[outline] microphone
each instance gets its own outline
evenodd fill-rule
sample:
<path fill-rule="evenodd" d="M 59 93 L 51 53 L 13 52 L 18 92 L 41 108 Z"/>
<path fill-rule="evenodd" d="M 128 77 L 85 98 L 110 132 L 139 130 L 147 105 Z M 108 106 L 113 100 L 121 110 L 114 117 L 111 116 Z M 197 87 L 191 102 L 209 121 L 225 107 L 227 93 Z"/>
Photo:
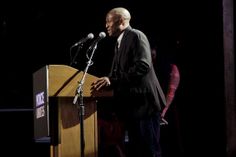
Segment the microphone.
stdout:
<path fill-rule="evenodd" d="M 93 48 L 100 40 L 106 37 L 106 36 L 105 32 L 100 32 L 98 37 L 96 38 L 98 39 L 95 39 L 89 48 L 89 50 Z"/>
<path fill-rule="evenodd" d="M 86 36 L 88 37 L 83 38 L 74 44 L 72 47 L 74 47 L 78 45 L 80 45 L 86 42 L 86 41 L 94 38 L 94 35 L 91 33 L 90 33 Z"/>

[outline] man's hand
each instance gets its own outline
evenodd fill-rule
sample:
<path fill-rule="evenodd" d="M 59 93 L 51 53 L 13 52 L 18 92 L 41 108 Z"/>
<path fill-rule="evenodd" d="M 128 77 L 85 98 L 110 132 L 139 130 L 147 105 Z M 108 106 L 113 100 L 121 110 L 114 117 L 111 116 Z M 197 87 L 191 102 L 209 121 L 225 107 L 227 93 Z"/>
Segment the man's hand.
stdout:
<path fill-rule="evenodd" d="M 110 81 L 108 77 L 100 77 L 102 78 L 98 78 L 95 82 L 93 82 L 91 86 L 93 86 L 91 88 L 92 92 L 94 90 L 98 91 L 99 90 L 103 87 L 107 87 L 110 86 L 111 82 L 110 84 Z"/>
<path fill-rule="evenodd" d="M 113 91 L 109 90 L 102 90 L 104 86 L 105 87 L 111 86 L 109 85 L 111 84 L 110 81 L 108 77 L 101 77 L 91 84 L 91 95 L 94 97 L 108 96 L 112 96 L 113 95 Z"/>

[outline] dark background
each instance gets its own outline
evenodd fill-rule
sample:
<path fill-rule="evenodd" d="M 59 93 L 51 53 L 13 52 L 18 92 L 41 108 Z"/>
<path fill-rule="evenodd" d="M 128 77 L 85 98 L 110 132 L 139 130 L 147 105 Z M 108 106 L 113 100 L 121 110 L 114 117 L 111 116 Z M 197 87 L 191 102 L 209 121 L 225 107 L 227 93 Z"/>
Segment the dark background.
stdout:
<path fill-rule="evenodd" d="M 117 6 L 122 6 L 127 8 L 132 14 L 131 26 L 142 30 L 148 37 L 152 45 L 157 45 L 160 53 L 166 51 L 173 50 L 177 52 L 178 62 L 181 78 L 177 101 L 182 134 L 183 146 L 185 152 L 185 156 L 189 157 L 198 156 L 225 156 L 226 146 L 225 132 L 224 79 L 222 16 L 222 5 L 220 0 L 198 0 L 186 1 L 182 0 L 168 1 L 132 1 L 96 0 L 98 1 L 70 2 L 56 2 L 52 3 L 39 1 L 29 2 L 0 2 L 0 23 L 1 81 L 0 122 L 1 128 L 0 135 L 1 149 L 0 153 L 6 153 L 10 156 L 17 155 L 49 156 L 49 145 L 46 143 L 35 143 L 33 136 L 33 111 L 32 76 L 35 71 L 48 64 L 64 64 L 69 65 L 70 61 L 70 47 L 81 38 L 85 37 L 89 33 L 94 33 L 96 38 L 100 31 L 105 31 L 105 16 L 108 10 Z M 107 73 L 109 69 L 112 45 L 108 37 L 102 40 L 99 44 L 93 59 L 94 63 L 89 69 L 89 73 L 97 76 L 101 76 Z M 77 60 L 79 64 L 75 67 L 82 70 L 85 65 L 85 55 L 82 51 Z"/>

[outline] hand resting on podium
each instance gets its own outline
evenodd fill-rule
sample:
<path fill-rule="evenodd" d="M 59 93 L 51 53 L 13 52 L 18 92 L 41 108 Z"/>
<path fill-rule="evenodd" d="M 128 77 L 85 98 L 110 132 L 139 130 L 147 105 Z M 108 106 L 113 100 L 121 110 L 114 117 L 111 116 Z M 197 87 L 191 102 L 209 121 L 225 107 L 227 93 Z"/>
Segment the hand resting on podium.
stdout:
<path fill-rule="evenodd" d="M 102 77 L 100 78 L 99 78 L 91 84 L 91 93 L 92 97 L 105 97 L 109 96 L 107 97 L 113 96 L 113 92 L 112 90 L 108 88 L 111 84 L 109 78 L 107 77 Z"/>

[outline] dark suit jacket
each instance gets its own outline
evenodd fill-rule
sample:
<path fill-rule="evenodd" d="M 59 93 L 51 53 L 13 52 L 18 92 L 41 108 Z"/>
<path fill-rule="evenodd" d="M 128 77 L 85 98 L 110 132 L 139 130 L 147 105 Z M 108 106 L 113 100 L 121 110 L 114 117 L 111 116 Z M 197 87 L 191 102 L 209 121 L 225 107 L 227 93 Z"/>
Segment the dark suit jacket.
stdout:
<path fill-rule="evenodd" d="M 153 67 L 151 56 L 151 51 L 150 47 L 149 42 L 145 34 L 138 30 L 128 27 L 124 32 L 118 52 L 114 56 L 111 72 L 109 76 L 112 86 L 114 90 L 114 97 L 119 101 L 118 107 L 120 107 L 120 111 L 124 114 L 135 117 L 140 118 L 154 114 L 155 114 L 161 110 L 162 106 L 166 104 L 166 102 L 161 88 Z"/>

